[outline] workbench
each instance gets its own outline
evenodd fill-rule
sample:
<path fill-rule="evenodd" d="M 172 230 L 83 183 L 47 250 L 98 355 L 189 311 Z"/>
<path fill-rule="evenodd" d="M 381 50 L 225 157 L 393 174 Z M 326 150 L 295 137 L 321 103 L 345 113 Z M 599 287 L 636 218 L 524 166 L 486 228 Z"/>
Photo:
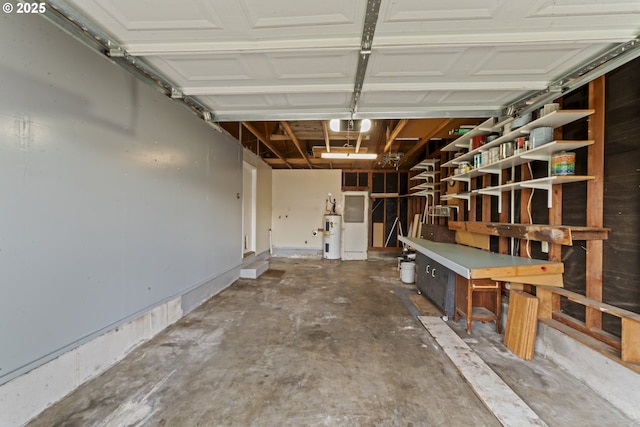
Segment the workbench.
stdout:
<path fill-rule="evenodd" d="M 435 242 L 419 238 L 399 237 L 401 242 L 413 248 L 420 256 L 416 256 L 418 284 L 420 290 L 449 316 L 453 313 L 457 321 L 458 314 L 467 318 L 467 330 L 470 334 L 473 320 L 487 321 L 496 320 L 496 330 L 500 330 L 500 282 L 521 283 L 562 287 L 563 263 L 494 253 L 479 249 L 456 244 Z"/>

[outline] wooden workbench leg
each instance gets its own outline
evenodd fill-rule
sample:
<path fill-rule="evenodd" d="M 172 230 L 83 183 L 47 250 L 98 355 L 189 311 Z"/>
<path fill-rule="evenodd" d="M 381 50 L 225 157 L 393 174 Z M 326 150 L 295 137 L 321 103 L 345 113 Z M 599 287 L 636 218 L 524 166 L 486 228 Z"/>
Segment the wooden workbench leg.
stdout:
<path fill-rule="evenodd" d="M 624 362 L 636 363 L 640 363 L 640 322 L 627 318 L 622 317 L 621 358 Z"/>

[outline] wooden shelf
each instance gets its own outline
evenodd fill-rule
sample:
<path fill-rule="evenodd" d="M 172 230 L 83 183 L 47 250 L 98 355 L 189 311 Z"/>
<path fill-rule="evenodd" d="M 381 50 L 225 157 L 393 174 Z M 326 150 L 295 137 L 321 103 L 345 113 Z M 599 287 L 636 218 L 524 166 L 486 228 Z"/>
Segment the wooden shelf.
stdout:
<path fill-rule="evenodd" d="M 554 244 L 559 244 L 571 246 L 574 241 L 591 240 L 607 240 L 610 229 L 605 228 L 559 225 L 537 224 L 516 224 L 508 223 L 451 221 L 448 223 L 449 229 L 457 231 L 466 231 L 471 233 L 536 241 L 545 241 Z"/>
<path fill-rule="evenodd" d="M 496 121 L 494 118 L 490 118 L 473 129 L 455 140 L 444 147 L 441 151 L 458 151 L 462 148 L 469 148 L 470 142 L 472 137 L 482 135 L 487 135 L 493 132 L 499 131 L 494 127 Z"/>
<path fill-rule="evenodd" d="M 501 136 L 496 139 L 443 164 L 442 167 L 454 167 L 462 162 L 467 162 L 472 163 L 474 155 L 482 152 L 506 142 L 512 141 L 519 137 L 529 134 L 532 129 L 543 127 L 551 127 L 556 128 L 588 116 L 594 113 L 594 110 L 558 110 L 533 121 L 519 128 Z M 446 148 L 455 143 L 462 138 L 462 137 L 447 146 Z M 443 151 L 458 151 L 456 150 L 445 150 L 443 147 Z M 458 149 L 465 147 L 459 146 Z M 472 132 L 469 132 L 466 136 Z"/>
<path fill-rule="evenodd" d="M 435 190 L 436 186 L 439 186 L 440 182 L 425 182 L 427 183 L 422 183 L 413 187 L 410 188 L 410 190 Z"/>
<path fill-rule="evenodd" d="M 573 150 L 593 144 L 594 140 L 576 141 L 568 141 L 561 140 L 554 141 L 510 157 L 498 161 L 488 165 L 479 167 L 478 171 L 487 173 L 498 174 L 504 169 L 520 165 L 528 162 L 532 160 L 549 161 L 552 155 L 559 152 Z"/>
<path fill-rule="evenodd" d="M 469 201 L 471 196 L 476 194 L 470 192 L 465 192 L 461 193 L 448 194 L 441 196 L 441 200 L 446 201 L 454 199 L 460 199 Z"/>
<path fill-rule="evenodd" d="M 476 190 L 479 194 L 487 194 L 501 198 L 503 192 L 514 190 L 519 190 L 524 188 L 528 188 L 544 190 L 548 192 L 548 207 L 552 208 L 552 186 L 562 184 L 585 181 L 594 179 L 594 176 L 570 175 L 564 176 L 551 176 L 523 181 L 510 183 Z M 499 199 L 498 206 L 501 205 L 500 200 Z"/>
<path fill-rule="evenodd" d="M 440 175 L 440 171 L 424 171 L 419 174 L 414 176 L 409 179 L 412 180 L 420 180 L 420 179 L 424 180 L 431 179 L 435 179 L 436 175 Z"/>
<path fill-rule="evenodd" d="M 435 197 L 435 193 L 439 191 L 431 190 L 422 190 L 420 191 L 415 193 L 411 193 L 411 196 L 430 196 Z"/>
<path fill-rule="evenodd" d="M 440 162 L 440 159 L 425 159 L 412 167 L 410 170 L 426 170 L 432 168 L 434 168 L 436 164 Z"/>
<path fill-rule="evenodd" d="M 487 172 L 477 168 L 478 169 L 473 169 L 468 172 L 461 174 L 451 175 L 441 180 L 442 181 L 452 182 L 456 181 L 469 182 L 473 178 L 486 174 Z"/>

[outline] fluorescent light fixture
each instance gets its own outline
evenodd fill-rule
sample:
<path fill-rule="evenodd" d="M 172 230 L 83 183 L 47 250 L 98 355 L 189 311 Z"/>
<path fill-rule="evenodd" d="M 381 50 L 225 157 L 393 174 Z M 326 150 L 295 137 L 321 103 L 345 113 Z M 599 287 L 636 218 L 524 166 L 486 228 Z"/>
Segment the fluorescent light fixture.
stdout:
<path fill-rule="evenodd" d="M 338 119 L 331 119 L 329 123 L 330 130 L 334 132 L 339 132 L 340 130 L 340 120 Z"/>
<path fill-rule="evenodd" d="M 361 133 L 365 133 L 369 131 L 371 128 L 371 120 L 367 119 L 363 119 L 361 122 L 360 127 L 360 131 Z"/>
<path fill-rule="evenodd" d="M 374 153 L 349 153 L 329 152 L 325 152 L 321 154 L 321 158 L 328 159 L 335 159 L 358 160 L 374 160 L 379 156 Z"/>

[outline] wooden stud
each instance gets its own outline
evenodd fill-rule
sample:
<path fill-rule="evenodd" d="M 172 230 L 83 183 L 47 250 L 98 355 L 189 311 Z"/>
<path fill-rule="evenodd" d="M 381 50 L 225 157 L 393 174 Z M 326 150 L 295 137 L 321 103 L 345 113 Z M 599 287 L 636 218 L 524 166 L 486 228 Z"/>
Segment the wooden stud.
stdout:
<path fill-rule="evenodd" d="M 482 195 L 482 210 L 481 215 L 482 221 L 487 222 L 491 221 L 491 207 L 492 195 Z M 482 185 L 484 189 L 491 186 L 491 174 L 487 174 L 482 177 Z"/>
<path fill-rule="evenodd" d="M 538 317 L 540 319 L 552 319 L 554 311 L 560 310 L 560 295 L 552 292 L 553 290 L 542 287 L 536 287 L 536 295 L 539 300 Z"/>
<path fill-rule="evenodd" d="M 499 215 L 499 221 L 503 223 L 508 223 L 510 218 L 510 204 L 511 192 L 507 193 L 503 193 L 502 198 L 501 211 Z M 509 242 L 509 238 L 505 237 L 499 237 L 499 253 L 504 254 L 508 254 L 510 251 Z M 504 170 L 502 176 L 502 180 L 501 184 L 505 184 L 510 178 L 510 170 Z"/>
<path fill-rule="evenodd" d="M 552 185 L 552 206 L 549 210 L 549 225 L 562 225 L 562 185 Z M 561 262 L 562 258 L 562 245 L 555 243 L 549 244 L 548 261 Z"/>
<path fill-rule="evenodd" d="M 603 227 L 604 173 L 604 153 L 605 111 L 605 77 L 603 76 L 589 83 L 589 108 L 594 109 L 594 114 L 590 116 L 588 129 L 589 139 L 595 142 L 588 147 L 588 174 L 595 178 L 587 182 L 587 226 L 594 227 Z M 588 241 L 586 257 L 586 297 L 598 301 L 602 301 L 603 241 Z M 602 329 L 602 315 L 597 309 L 587 308 L 585 325 L 589 328 Z"/>

